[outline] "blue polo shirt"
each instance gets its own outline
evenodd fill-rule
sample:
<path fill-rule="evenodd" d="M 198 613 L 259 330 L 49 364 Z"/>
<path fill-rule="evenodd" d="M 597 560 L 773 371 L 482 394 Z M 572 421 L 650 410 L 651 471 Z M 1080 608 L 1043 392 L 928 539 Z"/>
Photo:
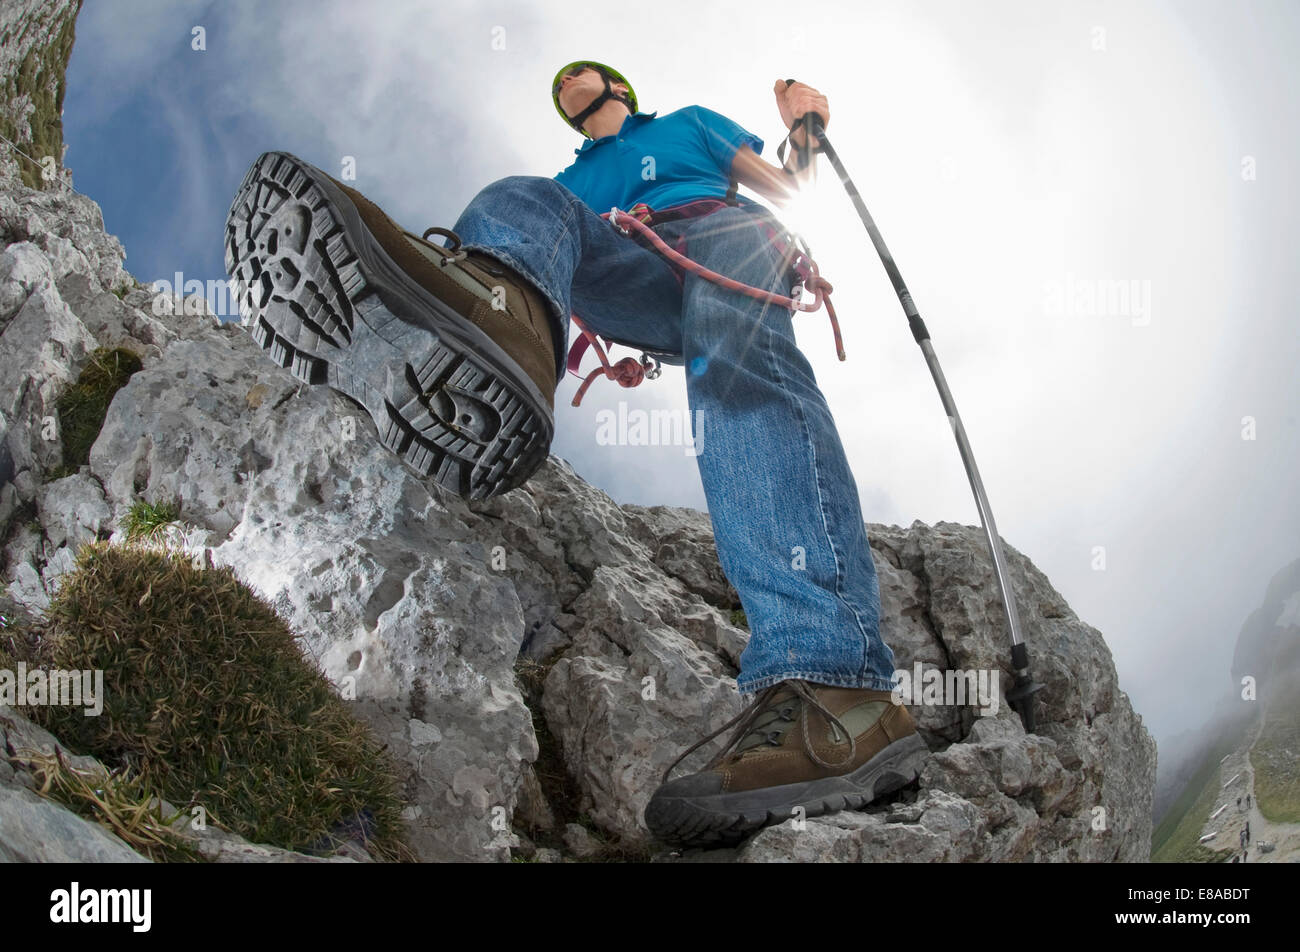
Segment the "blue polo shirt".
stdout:
<path fill-rule="evenodd" d="M 640 201 L 657 210 L 704 198 L 725 199 L 730 183 L 730 168 L 736 151 L 745 143 L 760 155 L 764 141 L 721 114 L 695 104 L 657 118 L 657 112 L 639 112 L 628 116 L 617 134 L 587 140 L 575 151 L 576 161 L 554 177 L 601 215 L 614 206 L 626 211 Z M 755 204 L 752 199 L 737 194 L 738 202 Z"/>

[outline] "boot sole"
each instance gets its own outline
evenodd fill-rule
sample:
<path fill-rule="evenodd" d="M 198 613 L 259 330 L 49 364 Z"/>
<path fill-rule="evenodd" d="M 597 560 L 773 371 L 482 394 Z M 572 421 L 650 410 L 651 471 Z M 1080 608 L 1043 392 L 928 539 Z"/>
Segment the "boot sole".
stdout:
<path fill-rule="evenodd" d="M 547 459 L 553 431 L 553 415 L 537 386 L 492 338 L 414 281 L 392 260 L 366 226 L 353 202 L 321 171 L 285 152 L 266 152 L 253 163 L 232 202 L 225 231 L 225 267 L 238 286 L 243 325 L 270 358 L 306 383 L 331 387 L 369 412 L 381 441 L 423 477 L 464 498 L 482 499 L 520 487 Z"/>
<path fill-rule="evenodd" d="M 931 753 L 920 735 L 915 732 L 890 744 L 852 773 L 817 780 L 737 792 L 694 797 L 653 796 L 645 810 L 645 824 L 657 838 L 668 845 L 683 848 L 736 845 L 757 830 L 790 819 L 800 807 L 808 818 L 861 808 L 915 780 Z"/>

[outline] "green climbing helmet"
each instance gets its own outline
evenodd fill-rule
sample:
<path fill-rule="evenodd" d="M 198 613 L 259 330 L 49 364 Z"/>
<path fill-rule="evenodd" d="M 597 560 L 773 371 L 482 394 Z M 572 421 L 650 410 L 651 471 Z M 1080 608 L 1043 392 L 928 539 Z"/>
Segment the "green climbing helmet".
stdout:
<path fill-rule="evenodd" d="M 609 99 L 617 99 L 626 103 L 631 113 L 635 114 L 638 110 L 636 97 L 631 85 L 621 73 L 601 63 L 593 61 L 574 61 L 561 68 L 556 74 L 552 84 L 552 96 L 555 107 L 566 123 L 588 138 L 593 138 L 582 129 L 582 124 Z M 598 71 L 604 79 L 606 89 L 587 108 L 573 117 L 569 117 L 560 106 L 559 98 L 560 84 L 564 76 L 577 67 L 590 67 Z M 616 95 L 612 90 L 611 81 L 624 84 L 629 88 L 626 96 Z"/>

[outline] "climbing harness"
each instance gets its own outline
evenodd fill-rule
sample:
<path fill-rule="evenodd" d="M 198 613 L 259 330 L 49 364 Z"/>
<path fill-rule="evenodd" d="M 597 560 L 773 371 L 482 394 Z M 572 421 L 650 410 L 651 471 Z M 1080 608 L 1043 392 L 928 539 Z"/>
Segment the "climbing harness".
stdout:
<path fill-rule="evenodd" d="M 677 266 L 673 272 L 683 287 L 685 270 L 722 286 L 757 299 L 786 307 L 793 311 L 815 312 L 825 303 L 832 327 L 838 358 L 842 361 L 846 359 L 837 318 L 830 297 L 833 287 L 820 273 L 803 238 L 788 230 L 779 231 L 766 221 L 761 222 L 769 239 L 800 277 L 788 296 L 753 287 L 708 269 L 684 255 L 686 241 L 684 235 L 678 238 L 675 250 L 651 230 L 651 225 L 686 217 L 701 217 L 734 203 L 716 199 L 703 199 L 657 212 L 644 203 L 638 203 L 626 212 L 615 207 L 601 216 L 622 233 L 661 253 Z M 582 331 L 568 353 L 567 371 L 575 376 L 582 376 L 577 369 L 588 346 L 593 348 L 602 364 L 587 375 L 575 394 L 571 405 L 577 407 L 592 382 L 601 374 L 627 388 L 638 386 L 645 379 L 656 379 L 662 370 L 652 351 L 644 351 L 639 358 L 625 357 L 614 364 L 610 364 L 600 340 L 574 312 L 570 320 Z M 806 304 L 801 300 L 805 290 L 813 295 L 813 302 Z M 621 343 L 606 336 L 609 343 Z"/>

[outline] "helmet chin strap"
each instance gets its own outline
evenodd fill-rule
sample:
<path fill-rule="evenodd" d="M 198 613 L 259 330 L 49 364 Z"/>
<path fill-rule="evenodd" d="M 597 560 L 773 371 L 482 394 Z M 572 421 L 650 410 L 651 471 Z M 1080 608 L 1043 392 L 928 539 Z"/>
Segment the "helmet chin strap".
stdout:
<path fill-rule="evenodd" d="M 613 93 L 610 81 L 608 76 L 604 76 L 604 91 L 594 99 L 591 104 L 575 116 L 570 118 L 570 123 L 577 131 L 582 132 L 583 123 L 608 100 L 616 99 L 630 106 L 630 104 L 625 96 L 620 96 Z"/>

